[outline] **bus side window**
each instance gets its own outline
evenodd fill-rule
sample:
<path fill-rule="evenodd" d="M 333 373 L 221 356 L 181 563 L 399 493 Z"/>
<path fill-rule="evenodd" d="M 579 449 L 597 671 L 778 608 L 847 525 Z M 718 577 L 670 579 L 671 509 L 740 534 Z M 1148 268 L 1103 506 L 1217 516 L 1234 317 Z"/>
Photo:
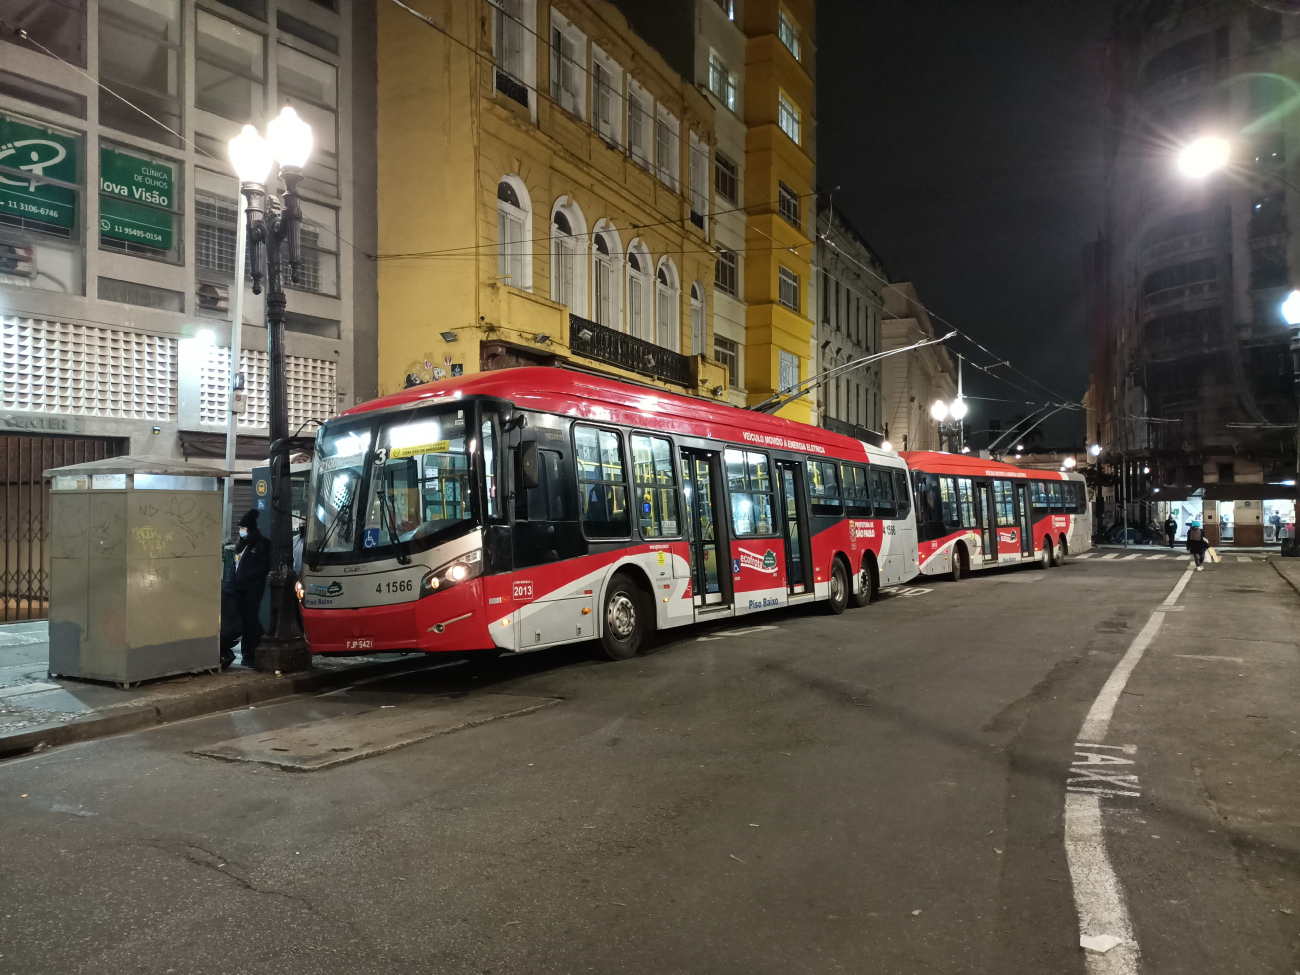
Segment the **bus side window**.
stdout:
<path fill-rule="evenodd" d="M 940 477 L 939 482 L 939 490 L 941 502 L 942 524 L 944 528 L 949 530 L 960 528 L 961 523 L 955 479 L 951 477 Z"/>
<path fill-rule="evenodd" d="M 676 485 L 672 461 L 673 453 L 670 440 L 633 433 L 631 440 L 634 463 L 633 468 L 638 521 L 642 536 L 646 538 L 675 537 L 680 535 L 680 523 L 678 518 Z"/>
<path fill-rule="evenodd" d="M 876 518 L 896 518 L 897 508 L 894 496 L 894 483 L 891 469 L 872 465 L 869 469 L 869 479 Z"/>
<path fill-rule="evenodd" d="M 813 515 L 838 515 L 841 509 L 840 490 L 836 464 L 832 462 L 808 460 L 807 464 L 809 496 Z"/>
<path fill-rule="evenodd" d="M 1041 481 L 1033 481 L 1030 485 L 1033 508 L 1047 509 L 1048 505 L 1048 499 L 1045 482 Z"/>
<path fill-rule="evenodd" d="M 865 468 L 844 464 L 841 468 L 844 498 L 848 516 L 871 518 L 873 513 Z"/>
<path fill-rule="evenodd" d="M 481 435 L 483 466 L 485 482 L 487 516 L 494 518 L 501 517 L 500 501 L 498 495 L 498 485 L 500 481 L 498 474 L 498 456 L 495 418 L 496 414 L 485 414 L 481 427 Z"/>
<path fill-rule="evenodd" d="M 774 533 L 773 502 L 773 488 L 766 454 L 727 448 L 724 453 L 731 504 L 734 530 L 737 536 L 769 535 Z"/>
<path fill-rule="evenodd" d="M 1059 512 L 1063 511 L 1062 491 L 1062 484 L 1059 482 L 1048 482 L 1047 485 L 1051 512 Z"/>
<path fill-rule="evenodd" d="M 1016 520 L 1014 490 L 1012 483 L 1007 480 L 993 480 L 994 502 L 996 512 L 996 519 L 998 527 L 1013 527 L 1017 524 Z"/>
<path fill-rule="evenodd" d="M 974 493 L 971 478 L 957 478 L 961 516 L 961 526 L 968 529 L 977 527 L 974 511 Z"/>
<path fill-rule="evenodd" d="M 907 518 L 911 511 L 911 495 L 907 471 L 895 469 L 893 475 L 897 508 L 897 517 L 903 519 Z"/>
<path fill-rule="evenodd" d="M 563 471 L 561 454 L 557 451 L 544 449 L 538 451 L 538 486 L 521 494 L 516 506 L 516 520 L 536 522 L 559 522 L 572 520 L 566 510 L 569 493 Z"/>
<path fill-rule="evenodd" d="M 574 424 L 575 457 L 578 476 L 581 520 L 588 538 L 625 538 L 631 535 L 627 498 L 626 474 L 621 436 L 615 431 Z"/>

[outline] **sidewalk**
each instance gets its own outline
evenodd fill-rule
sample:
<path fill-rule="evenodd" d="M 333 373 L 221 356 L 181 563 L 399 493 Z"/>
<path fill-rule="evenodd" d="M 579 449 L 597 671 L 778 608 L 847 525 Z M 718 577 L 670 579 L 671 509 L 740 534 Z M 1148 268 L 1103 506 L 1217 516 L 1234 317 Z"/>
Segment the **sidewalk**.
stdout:
<path fill-rule="evenodd" d="M 0 625 L 0 759 L 36 749 L 108 736 L 206 714 L 240 708 L 289 695 L 327 690 L 368 678 L 423 666 L 432 659 L 423 655 L 395 653 L 350 657 L 315 657 L 313 670 L 293 675 L 263 674 L 237 665 L 219 674 L 187 675 L 153 681 L 126 691 L 104 683 L 49 678 L 48 673 L 48 623 L 38 621 Z"/>

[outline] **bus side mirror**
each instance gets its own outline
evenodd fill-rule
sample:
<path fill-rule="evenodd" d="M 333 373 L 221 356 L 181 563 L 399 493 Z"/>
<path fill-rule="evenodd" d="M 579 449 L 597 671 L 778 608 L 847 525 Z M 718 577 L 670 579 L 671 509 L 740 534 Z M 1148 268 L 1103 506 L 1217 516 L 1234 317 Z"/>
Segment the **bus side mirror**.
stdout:
<path fill-rule="evenodd" d="M 536 441 L 524 441 L 518 448 L 517 459 L 518 485 L 520 489 L 527 490 L 534 489 L 539 486 L 539 460 L 538 447 Z"/>

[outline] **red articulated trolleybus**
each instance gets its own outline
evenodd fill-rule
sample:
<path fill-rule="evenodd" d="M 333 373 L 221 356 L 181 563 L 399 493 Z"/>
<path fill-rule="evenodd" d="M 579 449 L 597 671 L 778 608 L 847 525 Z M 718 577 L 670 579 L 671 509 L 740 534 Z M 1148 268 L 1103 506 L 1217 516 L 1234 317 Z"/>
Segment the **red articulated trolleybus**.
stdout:
<path fill-rule="evenodd" d="M 1079 553 L 1091 546 L 1091 512 L 1083 476 L 1077 473 L 1026 469 L 969 455 L 933 452 L 902 452 L 912 472 L 916 493 L 916 516 L 922 575 L 951 574 L 957 581 L 973 570 L 1028 562 L 1044 568 L 1059 564 L 1070 552 Z"/>
<path fill-rule="evenodd" d="M 898 455 L 828 431 L 763 414 L 562 369 L 530 367 L 488 372 L 410 389 L 348 410 L 320 427 L 315 445 L 302 585 L 302 607 L 312 651 L 523 651 L 597 638 L 612 659 L 631 657 L 651 630 L 820 600 L 834 612 L 870 601 L 879 586 L 903 582 L 918 573 L 917 545 L 907 468 Z"/>

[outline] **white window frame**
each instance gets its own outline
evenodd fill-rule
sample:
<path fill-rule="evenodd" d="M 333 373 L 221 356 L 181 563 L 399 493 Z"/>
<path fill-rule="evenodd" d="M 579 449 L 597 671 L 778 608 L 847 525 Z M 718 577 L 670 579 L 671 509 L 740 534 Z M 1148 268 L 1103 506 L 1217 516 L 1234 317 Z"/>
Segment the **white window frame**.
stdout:
<path fill-rule="evenodd" d="M 724 154 L 714 151 L 714 192 L 719 198 L 732 207 L 740 207 L 742 199 L 742 175 L 741 166 Z M 718 175 L 718 169 L 730 168 L 735 188 L 734 198 L 725 197 L 721 191 L 717 189 Z"/>
<path fill-rule="evenodd" d="M 532 118 L 536 121 L 536 38 L 534 27 L 536 20 L 536 0 L 493 0 L 494 16 L 493 54 L 497 62 L 497 69 L 529 90 L 529 107 Z"/>
<path fill-rule="evenodd" d="M 783 349 L 778 349 L 778 391 L 787 391 L 798 385 L 800 381 L 800 368 L 798 356 Z"/>
<path fill-rule="evenodd" d="M 655 335 L 654 340 L 657 345 L 675 352 L 679 351 L 681 338 L 680 321 L 681 292 L 680 281 L 675 264 L 670 258 L 664 257 L 659 260 L 655 272 Z"/>
<path fill-rule="evenodd" d="M 591 61 L 592 108 L 591 123 L 598 135 L 608 143 L 621 147 L 623 143 L 623 68 L 599 48 L 593 45 Z"/>
<path fill-rule="evenodd" d="M 655 116 L 655 170 L 661 182 L 680 193 L 680 122 L 661 104 L 657 104 Z"/>
<path fill-rule="evenodd" d="M 778 277 L 779 281 L 778 294 L 779 304 L 797 313 L 801 312 L 800 282 L 798 274 L 785 266 L 778 265 Z M 793 303 L 787 299 L 786 292 L 787 288 L 791 289 L 793 294 Z"/>
<path fill-rule="evenodd" d="M 797 144 L 801 146 L 801 110 L 784 91 L 778 91 L 778 124 L 781 130 Z"/>
<path fill-rule="evenodd" d="M 629 76 L 627 84 L 627 146 L 630 157 L 648 171 L 654 172 L 653 153 L 653 141 L 655 136 L 654 111 L 654 102 L 646 89 Z"/>
<path fill-rule="evenodd" d="M 709 62 L 709 90 L 726 108 L 734 113 L 738 108 L 739 96 L 737 75 L 729 69 L 725 62 L 716 51 L 710 49 Z"/>
<path fill-rule="evenodd" d="M 780 9 L 778 19 L 778 36 L 781 42 L 793 56 L 796 60 L 800 60 L 800 36 L 798 26 L 785 10 Z"/>
<path fill-rule="evenodd" d="M 690 146 L 689 187 L 691 209 L 704 218 L 704 231 L 708 232 L 708 217 L 710 212 L 711 170 L 708 145 L 698 138 L 692 130 L 689 137 Z"/>
<path fill-rule="evenodd" d="M 739 297 L 741 290 L 740 272 L 741 262 L 736 251 L 718 244 L 717 249 L 718 255 L 717 264 L 727 264 L 732 268 L 734 281 L 734 289 L 729 289 L 717 281 L 717 274 L 715 265 L 715 290 L 735 298 Z M 731 260 L 724 260 L 724 254 Z"/>
<path fill-rule="evenodd" d="M 498 273 L 500 282 L 527 291 L 532 291 L 532 249 L 533 227 L 531 199 L 523 182 L 517 175 L 507 174 L 500 178 L 499 183 L 509 183 L 520 203 L 519 208 L 498 198 L 497 204 L 498 220 Z M 514 281 L 512 264 L 517 264 L 522 281 Z M 511 229 L 519 234 L 517 241 L 512 237 L 507 241 L 505 232 Z M 511 252 L 514 243 L 518 245 L 516 253 Z"/>
<path fill-rule="evenodd" d="M 551 96 L 561 108 L 586 122 L 586 83 L 588 74 L 587 37 L 556 9 L 551 7 L 551 29 L 549 34 L 551 75 L 550 86 Z"/>
<path fill-rule="evenodd" d="M 603 218 L 595 226 L 592 236 L 591 256 L 592 260 L 592 288 L 591 319 L 601 325 L 623 331 L 622 282 L 622 250 L 621 239 L 617 231 L 609 221 Z M 608 251 L 607 255 L 601 253 L 597 246 L 597 237 L 603 239 Z"/>
<path fill-rule="evenodd" d="M 587 229 L 585 219 L 580 208 L 569 196 L 558 198 L 551 208 L 550 230 L 551 246 L 551 295 L 553 301 L 567 306 L 571 313 L 586 318 L 588 313 L 587 290 Z M 566 235 L 556 225 L 556 215 L 561 213 L 570 227 L 571 233 Z"/>
<path fill-rule="evenodd" d="M 625 288 L 627 313 L 626 326 L 627 333 L 647 341 L 653 341 L 654 322 L 653 317 L 653 267 L 648 249 L 639 239 L 635 239 L 629 244 L 626 261 Z M 633 256 L 642 270 L 638 271 L 633 265 Z"/>
<path fill-rule="evenodd" d="M 691 290 L 691 355 L 700 355 L 705 353 L 706 349 L 707 330 L 706 313 L 706 293 L 702 282 L 697 280 L 692 283 Z"/>

